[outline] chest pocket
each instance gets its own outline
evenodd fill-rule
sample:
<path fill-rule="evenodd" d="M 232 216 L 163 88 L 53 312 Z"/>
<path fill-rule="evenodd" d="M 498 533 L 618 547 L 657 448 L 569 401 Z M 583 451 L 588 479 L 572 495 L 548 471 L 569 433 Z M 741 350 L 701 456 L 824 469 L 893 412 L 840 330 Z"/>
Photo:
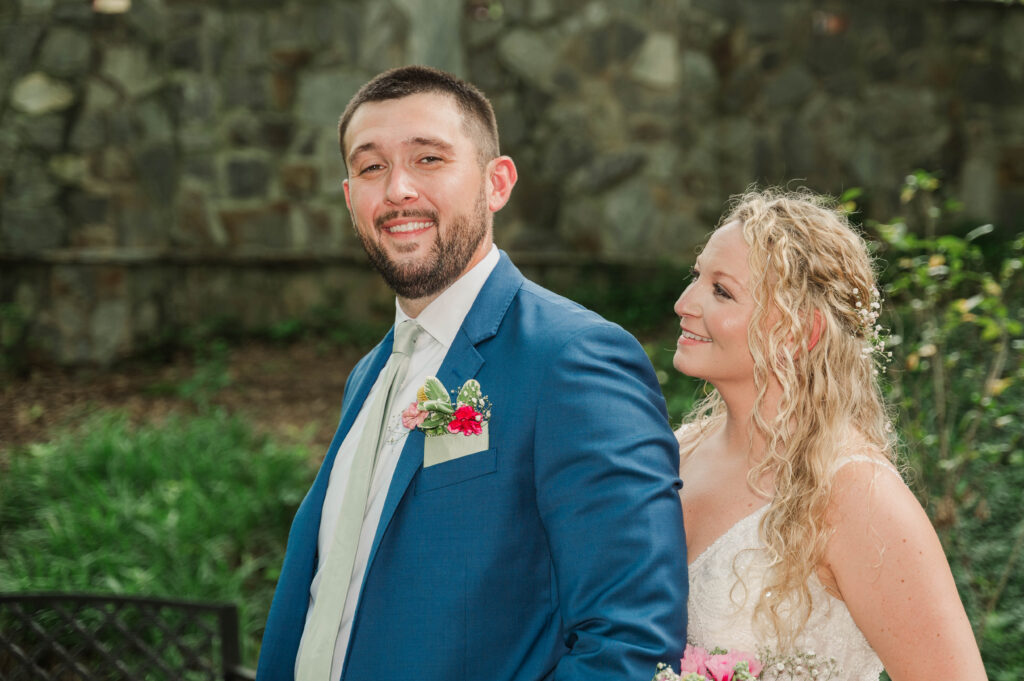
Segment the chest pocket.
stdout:
<path fill-rule="evenodd" d="M 417 495 L 437 489 L 454 485 L 473 479 L 494 473 L 497 469 L 497 448 L 493 448 L 423 468 L 418 474 L 415 486 L 415 494 Z"/>

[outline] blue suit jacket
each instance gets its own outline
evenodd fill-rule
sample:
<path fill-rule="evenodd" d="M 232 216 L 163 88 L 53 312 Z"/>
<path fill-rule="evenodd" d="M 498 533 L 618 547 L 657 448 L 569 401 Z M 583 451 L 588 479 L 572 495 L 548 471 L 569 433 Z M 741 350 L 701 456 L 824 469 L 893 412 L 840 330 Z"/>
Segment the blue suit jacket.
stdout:
<path fill-rule="evenodd" d="M 410 433 L 396 468 L 370 554 L 343 674 L 344 681 L 365 681 L 404 677 L 425 681 L 555 679 L 585 681 L 650 679 L 659 660 L 676 664 L 684 648 L 687 588 L 685 543 L 678 489 L 678 447 L 668 424 L 664 401 L 647 357 L 635 339 L 619 327 L 525 279 L 504 254 L 483 287 L 439 370 L 438 378 L 451 389 L 475 377 L 493 405 L 488 450 L 423 468 L 423 432 Z M 285 560 L 265 630 L 257 677 L 261 681 L 291 680 L 308 604 L 310 583 L 316 570 L 318 528 L 330 472 L 338 449 L 390 352 L 393 331 L 354 368 L 346 386 L 340 425 L 318 475 L 293 522 Z"/>

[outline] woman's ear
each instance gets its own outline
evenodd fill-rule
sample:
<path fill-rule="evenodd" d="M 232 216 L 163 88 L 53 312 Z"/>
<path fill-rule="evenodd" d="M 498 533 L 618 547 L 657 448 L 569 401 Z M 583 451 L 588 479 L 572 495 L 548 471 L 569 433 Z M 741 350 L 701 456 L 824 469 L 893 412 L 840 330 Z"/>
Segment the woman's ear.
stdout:
<path fill-rule="evenodd" d="M 816 346 L 820 339 L 823 329 L 823 320 L 820 312 L 816 308 L 813 312 L 813 318 L 811 331 L 807 346 L 808 353 Z"/>

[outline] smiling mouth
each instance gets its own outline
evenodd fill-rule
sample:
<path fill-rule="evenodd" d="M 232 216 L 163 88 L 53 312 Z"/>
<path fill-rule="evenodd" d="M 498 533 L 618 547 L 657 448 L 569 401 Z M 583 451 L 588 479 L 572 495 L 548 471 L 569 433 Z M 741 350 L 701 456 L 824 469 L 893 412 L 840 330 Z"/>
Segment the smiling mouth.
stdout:
<path fill-rule="evenodd" d="M 681 332 L 681 337 L 690 340 L 702 342 L 711 342 L 711 339 L 706 337 L 700 336 L 687 331 L 684 328 Z"/>
<path fill-rule="evenodd" d="M 384 230 L 390 234 L 397 234 L 413 232 L 429 228 L 434 225 L 434 221 L 425 221 L 421 222 L 411 222 L 399 224 L 391 227 L 385 227 Z"/>

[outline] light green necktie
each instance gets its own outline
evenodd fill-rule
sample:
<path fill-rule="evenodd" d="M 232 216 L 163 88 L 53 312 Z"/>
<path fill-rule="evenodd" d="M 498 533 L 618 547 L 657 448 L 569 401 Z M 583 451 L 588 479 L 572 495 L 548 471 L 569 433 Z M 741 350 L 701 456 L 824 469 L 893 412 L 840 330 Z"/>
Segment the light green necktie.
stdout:
<path fill-rule="evenodd" d="M 373 470 L 396 394 L 404 381 L 415 341 L 422 329 L 415 321 L 405 320 L 396 329 L 392 354 L 385 367 L 380 389 L 371 407 L 355 452 L 333 538 L 327 551 L 317 595 L 302 640 L 296 672 L 296 681 L 328 681 L 347 594 L 349 590 Z"/>

